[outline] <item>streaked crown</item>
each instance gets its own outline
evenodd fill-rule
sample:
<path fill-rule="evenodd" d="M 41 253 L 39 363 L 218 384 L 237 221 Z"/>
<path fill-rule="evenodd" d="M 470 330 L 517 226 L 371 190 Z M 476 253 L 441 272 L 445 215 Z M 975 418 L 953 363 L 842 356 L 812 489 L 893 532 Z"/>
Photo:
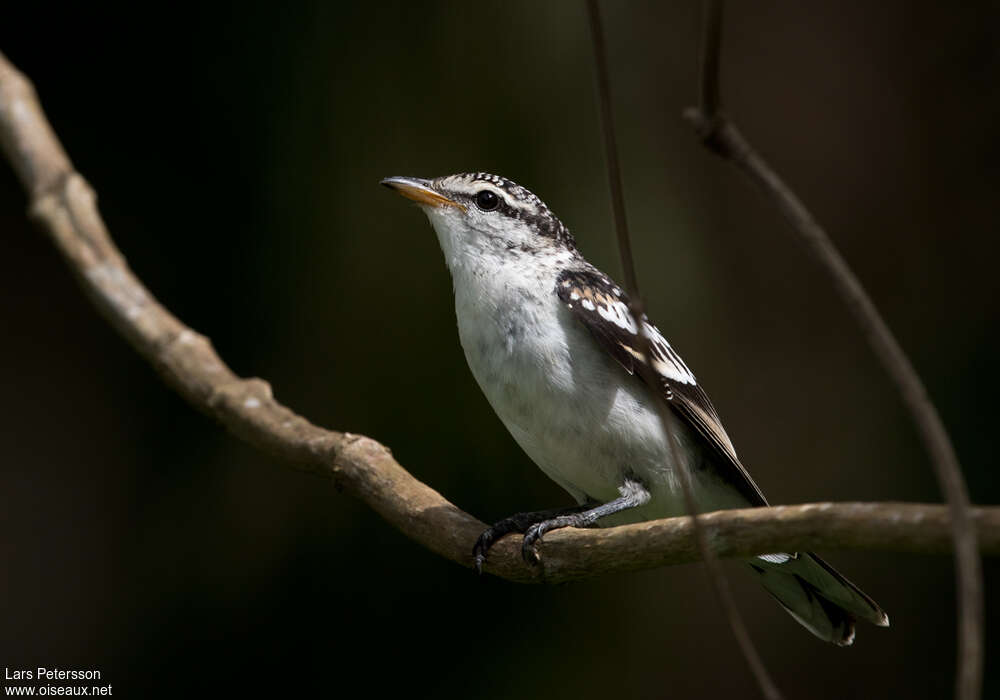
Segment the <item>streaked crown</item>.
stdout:
<path fill-rule="evenodd" d="M 569 230 L 538 196 L 527 189 L 502 176 L 482 172 L 456 174 L 433 179 L 430 184 L 436 191 L 468 207 L 474 207 L 484 212 L 491 212 L 528 226 L 538 235 L 548 238 L 570 249 L 576 250 L 575 240 Z"/>

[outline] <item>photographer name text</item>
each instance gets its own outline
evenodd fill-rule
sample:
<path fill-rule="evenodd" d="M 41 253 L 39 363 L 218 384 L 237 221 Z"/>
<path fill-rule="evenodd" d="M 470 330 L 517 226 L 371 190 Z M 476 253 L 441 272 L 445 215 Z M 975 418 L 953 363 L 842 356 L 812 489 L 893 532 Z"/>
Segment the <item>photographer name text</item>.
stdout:
<path fill-rule="evenodd" d="M 5 680 L 101 680 L 101 672 L 95 669 L 77 670 L 66 670 L 57 668 L 51 669 L 44 667 L 38 667 L 34 669 L 12 669 L 5 667 Z"/>

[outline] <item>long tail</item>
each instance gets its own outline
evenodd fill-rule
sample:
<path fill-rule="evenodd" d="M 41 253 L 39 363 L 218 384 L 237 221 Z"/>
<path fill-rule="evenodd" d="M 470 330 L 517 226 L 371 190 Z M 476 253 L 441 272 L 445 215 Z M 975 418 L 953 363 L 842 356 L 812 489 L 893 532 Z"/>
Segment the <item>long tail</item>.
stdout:
<path fill-rule="evenodd" d="M 819 557 L 811 553 L 800 553 L 790 555 L 780 553 L 760 556 L 749 563 L 751 568 L 759 575 L 762 585 L 797 621 L 819 638 L 841 646 L 853 644 L 855 619 L 860 618 L 879 626 L 889 626 L 888 617 L 876 602 Z"/>

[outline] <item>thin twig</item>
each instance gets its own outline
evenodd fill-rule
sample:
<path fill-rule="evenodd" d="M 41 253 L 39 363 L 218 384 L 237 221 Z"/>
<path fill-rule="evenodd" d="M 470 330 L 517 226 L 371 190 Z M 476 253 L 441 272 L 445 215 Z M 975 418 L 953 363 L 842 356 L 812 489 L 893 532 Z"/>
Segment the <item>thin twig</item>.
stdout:
<path fill-rule="evenodd" d="M 720 0 L 705 0 L 706 22 L 703 41 L 701 105 L 685 110 L 685 116 L 694 126 L 703 142 L 714 152 L 731 161 L 750 176 L 777 205 L 814 259 L 827 271 L 836 290 L 850 310 L 872 349 L 895 385 L 916 426 L 933 465 L 940 486 L 951 511 L 955 551 L 958 606 L 958 645 L 956 697 L 962 700 L 977 700 L 981 695 L 984 653 L 983 600 L 983 579 L 976 541 L 976 532 L 971 520 L 969 495 L 954 448 L 939 415 L 915 369 L 861 284 L 829 238 L 800 200 L 719 110 L 718 77 L 722 13 Z"/>
<path fill-rule="evenodd" d="M 739 647 L 764 696 L 772 700 L 780 700 L 781 694 L 768 672 L 754 644 L 733 597 L 728 582 L 709 545 L 707 534 L 699 518 L 690 474 L 680 456 L 671 426 L 670 409 L 658 388 L 660 382 L 652 370 L 650 340 L 645 330 L 643 306 L 635 269 L 627 223 L 613 117 L 603 26 L 597 0 L 587 0 L 596 69 L 602 129 L 618 246 L 630 302 L 629 311 L 637 329 L 643 361 L 638 364 L 638 371 L 654 395 L 685 504 L 708 576 Z"/>
<path fill-rule="evenodd" d="M 638 285 L 628 228 L 624 200 L 620 165 L 612 111 L 603 27 L 597 0 L 586 0 L 594 52 L 600 114 L 614 222 L 620 256 L 626 287 L 631 294 L 632 312 L 640 318 L 643 312 L 642 302 L 638 290 Z"/>

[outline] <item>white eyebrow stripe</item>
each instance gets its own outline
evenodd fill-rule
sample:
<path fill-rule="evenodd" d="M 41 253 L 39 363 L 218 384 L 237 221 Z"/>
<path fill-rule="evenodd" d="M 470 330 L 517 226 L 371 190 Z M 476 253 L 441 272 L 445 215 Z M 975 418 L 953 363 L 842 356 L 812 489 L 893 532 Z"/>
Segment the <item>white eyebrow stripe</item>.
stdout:
<path fill-rule="evenodd" d="M 479 192 L 484 190 L 488 190 L 498 195 L 506 202 L 510 203 L 510 199 L 507 192 L 503 188 L 491 183 L 478 181 L 469 183 L 458 183 L 454 185 L 449 184 L 447 188 L 454 192 L 469 196 L 473 196 Z"/>

